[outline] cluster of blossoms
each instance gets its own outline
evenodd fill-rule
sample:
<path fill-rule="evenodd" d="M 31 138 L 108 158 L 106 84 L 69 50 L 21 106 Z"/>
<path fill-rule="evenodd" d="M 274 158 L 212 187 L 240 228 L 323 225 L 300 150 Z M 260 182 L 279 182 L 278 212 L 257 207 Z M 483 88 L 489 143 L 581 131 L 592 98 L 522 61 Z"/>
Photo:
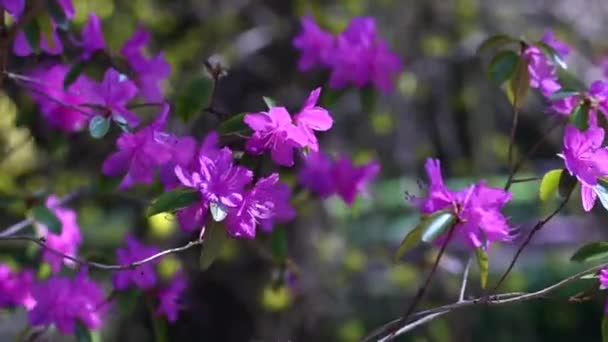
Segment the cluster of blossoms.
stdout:
<path fill-rule="evenodd" d="M 375 20 L 369 17 L 359 17 L 353 18 L 343 32 L 335 36 L 319 27 L 312 17 L 305 17 L 301 19 L 302 30 L 298 36 L 294 38 L 293 44 L 301 53 L 298 66 L 301 71 L 307 71 L 317 66 L 321 66 L 331 70 L 329 84 L 331 88 L 336 89 L 344 88 L 350 85 L 360 88 L 371 85 L 384 92 L 389 92 L 393 90 L 395 77 L 401 72 L 402 68 L 399 58 L 389 50 L 388 44 L 377 35 Z"/>

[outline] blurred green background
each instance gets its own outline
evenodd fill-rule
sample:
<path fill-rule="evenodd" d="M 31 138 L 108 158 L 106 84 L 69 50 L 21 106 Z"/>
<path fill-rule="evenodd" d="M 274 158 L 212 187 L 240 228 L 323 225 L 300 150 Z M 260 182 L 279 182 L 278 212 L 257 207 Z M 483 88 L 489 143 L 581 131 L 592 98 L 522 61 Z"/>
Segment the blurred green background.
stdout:
<path fill-rule="evenodd" d="M 478 0 L 347 0 L 341 1 L 161 0 L 74 0 L 77 12 L 75 26 L 82 25 L 91 10 L 102 16 L 104 33 L 112 50 L 116 52 L 141 22 L 153 32 L 152 52 L 163 51 L 174 69 L 166 88 L 172 102 L 193 77 L 204 74 L 204 61 L 212 56 L 229 67 L 228 75 L 220 81 L 214 106 L 228 113 L 263 110 L 262 96 L 270 96 L 291 108 L 298 108 L 313 87 L 324 86 L 328 75 L 322 71 L 299 73 L 296 68 L 298 55 L 290 42 L 299 30 L 299 17 L 312 12 L 323 27 L 338 33 L 353 16 L 373 16 L 384 39 L 401 58 L 405 68 L 392 95 L 377 95 L 375 103 L 362 104 L 357 89 L 348 89 L 338 97 L 325 96 L 322 104 L 331 110 L 336 124 L 321 139 L 323 150 L 350 153 L 357 162 L 379 159 L 383 171 L 367 196 L 348 208 L 338 199 L 299 201 L 299 219 L 283 227 L 288 235 L 289 256 L 298 267 L 300 292 L 295 295 L 276 282 L 278 267 L 260 252 L 257 244 L 234 242 L 224 246 L 220 260 L 205 272 L 198 271 L 198 250 L 178 255 L 191 280 L 178 323 L 160 328 L 151 322 L 144 300 L 131 293 L 124 294 L 97 339 L 112 341 L 149 341 L 164 335 L 170 341 L 357 341 L 376 327 L 399 316 L 425 277 L 438 250 L 423 245 L 408 253 L 398 264 L 391 257 L 405 234 L 416 225 L 419 216 L 405 198 L 406 191 L 418 195 L 424 160 L 430 156 L 439 157 L 450 185 L 460 187 L 482 178 L 499 187 L 506 181 L 506 156 L 512 109 L 503 91 L 488 81 L 483 72 L 490 56 L 476 56 L 477 45 L 491 34 L 504 33 L 538 40 L 548 26 L 576 50 L 568 60 L 570 70 L 587 82 L 601 77 L 598 61 L 608 50 L 604 20 L 608 12 L 608 4 L 600 0 L 518 1 Z M 0 161 L 0 189 L 7 197 L 0 221 L 5 227 L 22 217 L 24 203 L 10 200 L 10 195 L 48 191 L 64 194 L 90 182 L 107 188 L 109 180 L 98 176 L 102 160 L 113 150 L 117 130 L 100 142 L 83 133 L 69 136 L 48 130 L 24 92 L 10 86 L 0 98 L 0 143 L 7 156 Z M 584 280 L 549 299 L 501 307 L 476 307 L 447 315 L 398 338 L 402 341 L 599 341 L 604 295 L 597 290 L 593 300 L 582 304 L 567 303 L 568 296 L 597 284 Z M 84 235 L 83 256 L 111 262 L 127 231 L 135 231 L 146 240 L 169 248 L 192 239 L 175 227 L 174 219 L 164 214 L 147 219 L 142 210 L 160 189 L 138 187 L 125 194 L 101 190 L 74 203 Z M 585 242 L 604 238 L 605 210 L 597 206 L 592 215 L 583 215 L 577 195 L 563 212 L 536 236 L 502 290 L 506 291 L 530 291 L 542 288 L 582 268 L 568 261 L 572 252 Z M 455 302 L 468 251 L 456 247 L 449 249 L 420 308 Z M 537 218 L 551 211 L 557 203 L 539 204 L 536 182 L 513 185 L 514 199 L 506 210 L 512 224 L 526 234 Z M 515 153 L 525 152 L 552 123 L 541 97 L 534 93 L 522 109 Z M 561 149 L 560 132 L 556 131 L 518 176 L 535 176 L 562 165 L 555 154 Z M 216 118 L 201 114 L 188 126 L 175 117 L 168 130 L 181 134 L 191 133 L 200 138 L 218 124 Z M 495 245 L 490 252 L 490 285 L 496 281 L 514 253 L 514 246 Z M 15 335 L 25 324 L 24 313 L 0 313 L 0 340 Z M 0 256 L 7 261 L 35 264 L 33 247 L 2 245 Z M 473 267 L 468 294 L 480 295 L 477 268 Z M 36 58 L 11 65 L 19 71 L 40 62 Z M 95 270 L 93 277 L 108 280 L 107 274 Z M 165 273 L 171 273 L 171 261 L 161 264 Z M 261 238 L 260 245 L 269 246 L 268 238 Z"/>

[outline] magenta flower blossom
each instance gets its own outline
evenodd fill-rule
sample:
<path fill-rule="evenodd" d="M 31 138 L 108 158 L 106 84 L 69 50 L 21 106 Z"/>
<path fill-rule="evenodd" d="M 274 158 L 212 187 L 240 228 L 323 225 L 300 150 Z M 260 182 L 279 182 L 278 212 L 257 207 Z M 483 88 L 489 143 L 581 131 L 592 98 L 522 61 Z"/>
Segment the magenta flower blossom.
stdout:
<path fill-rule="evenodd" d="M 48 278 L 45 282 L 35 285 L 32 292 L 36 304 L 29 312 L 29 320 L 32 325 L 47 325 L 54 324 L 61 333 L 70 334 L 74 332 L 77 320 L 81 322 L 90 329 L 96 329 L 101 327 L 103 318 L 107 311 L 108 307 L 102 287 L 88 278 L 86 272 L 80 272 L 75 278 L 71 279 L 65 277 L 55 276 Z"/>
<path fill-rule="evenodd" d="M 550 96 L 554 93 L 561 89 L 561 85 L 559 84 L 555 66 L 548 59 L 540 49 L 534 46 L 528 46 L 524 52 L 524 56 L 528 63 L 528 69 L 530 77 L 530 86 L 533 88 L 538 88 L 541 93 L 546 97 Z"/>
<path fill-rule="evenodd" d="M 88 21 L 82 29 L 81 37 L 82 41 L 77 44 L 83 49 L 82 56 L 83 60 L 89 60 L 96 51 L 105 49 L 106 45 L 105 39 L 103 33 L 101 26 L 101 21 L 99 17 L 94 13 L 90 13 L 88 17 Z"/>
<path fill-rule="evenodd" d="M 10 308 L 23 305 L 26 309 L 30 309 L 36 304 L 31 294 L 32 287 L 34 283 L 34 273 L 30 270 L 26 270 L 19 272 L 13 272 L 8 265 L 0 263 L 0 308 Z"/>
<path fill-rule="evenodd" d="M 301 52 L 301 55 L 298 64 L 299 71 L 307 71 L 318 65 L 327 65 L 328 55 L 332 48 L 334 43 L 334 38 L 330 33 L 323 30 L 317 25 L 313 17 L 306 17 L 302 17 L 300 21 L 302 26 L 302 30 L 299 35 L 293 39 L 293 46 Z"/>
<path fill-rule="evenodd" d="M 183 275 L 179 272 L 170 282 L 167 286 L 162 288 L 156 293 L 159 300 L 159 305 L 155 313 L 158 316 L 165 316 L 168 321 L 172 323 L 176 321 L 181 307 L 180 302 L 180 298 L 182 294 L 187 287 L 187 282 Z"/>
<path fill-rule="evenodd" d="M 605 268 L 600 271 L 599 277 L 599 281 L 602 288 L 607 289 L 608 289 L 608 269 Z"/>
<path fill-rule="evenodd" d="M 272 224 L 270 220 L 277 219 L 285 221 L 295 218 L 295 211 L 289 204 L 290 189 L 287 185 L 279 183 L 279 175 L 274 173 L 266 178 L 261 178 L 253 187 L 243 195 L 243 200 L 240 206 L 230 211 L 227 217 L 227 230 L 233 237 L 251 239 L 255 238 L 256 232 L 256 224 L 262 220 L 266 221 L 266 229 L 272 229 Z"/>
<path fill-rule="evenodd" d="M 592 127 L 597 124 L 597 112 L 596 108 L 599 108 L 604 115 L 608 118 L 608 82 L 597 80 L 592 83 L 588 90 L 584 93 L 567 97 L 552 102 L 552 109 L 559 114 L 566 115 L 570 115 L 575 107 L 580 104 L 583 100 L 585 98 L 591 101 L 591 107 L 589 111 L 589 123 Z"/>
<path fill-rule="evenodd" d="M 220 150 L 218 146 L 219 142 L 219 133 L 210 131 L 204 139 L 197 153 L 197 143 L 195 139 L 191 137 L 178 137 L 173 141 L 172 150 L 172 160 L 161 168 L 160 178 L 166 190 L 174 189 L 182 184 L 175 174 L 175 166 L 179 166 L 192 172 L 197 171 L 199 163 L 197 156 L 203 154 L 213 159 Z"/>
<path fill-rule="evenodd" d="M 581 184 L 581 194 L 583 207 L 585 211 L 590 211 L 593 207 L 597 198 L 594 188 L 597 184 L 597 179 L 608 175 L 608 149 L 602 146 L 605 133 L 603 129 L 598 127 L 590 127 L 584 132 L 579 131 L 575 126 L 567 125 L 563 142 L 564 143 L 563 152 L 559 155 L 565 162 L 566 167 L 570 174 L 576 177 Z"/>
<path fill-rule="evenodd" d="M 2 0 L 1 4 L 4 9 L 14 17 L 20 17 L 25 7 L 25 0 Z"/>
<path fill-rule="evenodd" d="M 333 119 L 327 110 L 317 105 L 317 102 L 322 88 L 317 88 L 312 91 L 299 113 L 295 115 L 294 120 L 299 128 L 302 130 L 308 141 L 306 146 L 307 146 L 314 151 L 318 151 L 319 146 L 314 131 L 327 131 L 333 126 Z"/>
<path fill-rule="evenodd" d="M 65 77 L 70 67 L 66 65 L 58 64 L 44 67 L 39 67 L 31 71 L 28 76 L 37 81 L 29 86 L 33 89 L 29 92 L 35 102 L 39 105 L 41 113 L 45 120 L 52 126 L 62 131 L 69 133 L 78 131 L 86 127 L 90 118 L 81 112 L 72 108 L 60 104 L 56 101 L 49 99 L 51 97 L 71 106 L 77 106 L 86 103 L 90 103 L 91 99 L 89 89 L 93 86 L 94 82 L 84 75 L 80 75 L 75 82 L 70 85 L 67 90 L 64 90 L 63 83 Z"/>
<path fill-rule="evenodd" d="M 254 132 L 252 136 L 246 141 L 246 149 L 250 154 L 258 155 L 266 151 L 270 150 L 273 161 L 282 166 L 294 166 L 294 149 L 303 147 L 309 144 L 308 138 L 302 130 L 294 125 L 291 116 L 285 107 L 271 107 L 268 112 L 250 113 L 245 115 L 244 121 Z"/>
<path fill-rule="evenodd" d="M 112 154 L 105 160 L 102 167 L 102 171 L 105 175 L 112 176 L 125 175 L 119 187 L 125 189 L 130 187 L 137 183 L 146 184 L 150 184 L 153 180 L 157 169 L 161 166 L 169 162 L 173 159 L 173 152 L 176 146 L 175 141 L 177 139 L 162 131 L 166 123 L 169 110 L 169 105 L 165 103 L 158 117 L 151 125 L 141 129 L 135 133 L 123 132 L 117 141 L 117 146 L 119 151 Z"/>
<path fill-rule="evenodd" d="M 553 48 L 562 58 L 566 58 L 571 52 L 571 48 L 566 43 L 555 38 L 553 31 L 547 28 L 544 35 L 541 40 L 545 43 Z"/>
<path fill-rule="evenodd" d="M 209 204 L 214 203 L 222 206 L 226 208 L 235 208 L 239 206 L 243 199 L 243 190 L 246 185 L 250 183 L 253 177 L 253 172 L 241 166 L 233 166 L 232 151 L 227 147 L 220 150 L 216 156 L 209 157 L 204 154 L 199 155 L 199 167 L 198 171 L 190 172 L 179 165 L 175 167 L 175 172 L 177 177 L 184 186 L 200 190 L 202 202 Z"/>
<path fill-rule="evenodd" d="M 95 84 L 91 91 L 91 103 L 102 106 L 112 117 L 118 121 L 124 121 L 131 127 L 136 127 L 140 122 L 139 116 L 129 110 L 126 106 L 128 102 L 136 96 L 138 90 L 135 84 L 122 74 L 113 68 L 109 68 L 105 73 L 101 84 Z"/>
<path fill-rule="evenodd" d="M 342 156 L 339 160 L 334 161 L 328 156 L 322 153 L 317 153 L 313 152 L 308 155 L 305 166 L 298 174 L 299 182 L 322 198 L 326 198 L 334 194 L 338 194 L 347 205 L 352 205 L 355 199 L 358 194 L 365 194 L 368 183 L 374 179 L 380 170 L 380 166 L 377 162 L 373 161 L 367 164 L 359 166 L 355 166 L 349 158 Z"/>
<path fill-rule="evenodd" d="M 151 38 L 151 33 L 141 26 L 123 46 L 120 53 L 124 56 L 131 67 L 137 74 L 136 78 L 139 88 L 140 95 L 144 97 L 147 101 L 154 102 L 159 102 L 163 101 L 163 96 L 161 87 L 161 83 L 170 76 L 171 71 L 171 67 L 161 52 L 153 57 L 148 57 L 143 54 L 142 50 L 149 42 Z"/>
<path fill-rule="evenodd" d="M 415 203 L 420 209 L 423 214 L 431 214 L 439 210 L 448 210 L 458 217 L 458 221 L 454 228 L 454 237 L 474 248 L 487 248 L 493 241 L 513 241 L 513 231 L 509 226 L 507 220 L 501 212 L 502 207 L 511 199 L 511 193 L 502 189 L 489 187 L 483 181 L 458 191 L 453 191 L 445 186 L 441 172 L 439 159 L 428 159 L 425 166 L 430 183 L 429 190 L 427 197 L 422 199 L 416 199 Z M 446 236 L 442 236 L 436 242 L 440 244 L 444 243 Z"/>
<path fill-rule="evenodd" d="M 113 274 L 113 284 L 115 289 L 120 290 L 124 290 L 133 285 L 141 289 L 146 290 L 155 286 L 157 282 L 157 277 L 155 269 L 155 265 L 159 262 L 158 258 L 131 269 L 120 270 Z M 126 239 L 126 247 L 117 250 L 117 258 L 120 264 L 129 264 L 144 259 L 153 255 L 161 251 L 157 247 L 145 245 L 140 242 L 134 237 L 129 235 Z"/>
<path fill-rule="evenodd" d="M 47 227 L 40 223 L 36 223 L 38 235 L 46 239 L 46 243 L 50 248 L 69 256 L 76 256 L 79 247 L 82 242 L 82 238 L 75 211 L 64 207 L 60 206 L 59 197 L 52 195 L 47 198 L 46 205 L 56 216 L 62 225 L 60 234 L 55 234 L 49 231 Z M 44 248 L 42 256 L 45 261 L 49 263 L 51 269 L 54 273 L 58 273 L 61 269 L 62 262 L 68 266 L 73 266 L 74 262 L 66 258 L 60 256 Z"/>

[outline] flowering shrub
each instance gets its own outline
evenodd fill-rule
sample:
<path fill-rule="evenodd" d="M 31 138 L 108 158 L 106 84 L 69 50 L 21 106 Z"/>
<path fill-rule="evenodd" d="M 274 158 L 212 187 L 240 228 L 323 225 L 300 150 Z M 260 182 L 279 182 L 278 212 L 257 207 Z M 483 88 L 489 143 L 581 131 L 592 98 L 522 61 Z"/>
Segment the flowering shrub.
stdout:
<path fill-rule="evenodd" d="M 167 255 L 201 247 L 201 269 L 209 267 L 219 255 L 219 246 L 227 241 L 257 240 L 268 236 L 286 245 L 283 225 L 294 221 L 301 211 L 297 199 L 309 195 L 323 200 L 335 195 L 348 207 L 354 207 L 359 196 L 366 196 L 368 187 L 382 171 L 376 159 L 360 163 L 344 152 L 332 156 L 323 140 L 338 124 L 337 116 L 322 100 L 323 92 L 353 88 L 391 93 L 403 68 L 400 59 L 380 35 L 372 17 L 354 17 L 338 35 L 322 29 L 311 15 L 301 18 L 301 30 L 291 42 L 299 54 L 298 69 L 304 73 L 318 67 L 329 70 L 326 88 L 315 85 L 296 111 L 265 97 L 266 109 L 231 115 L 214 109 L 215 89 L 227 71 L 223 66 L 209 62 L 205 64 L 212 95 L 203 103 L 196 100 L 204 94 L 194 93 L 193 112 L 213 115 L 217 122 L 213 131 L 185 133 L 171 124 L 180 105 L 171 103 L 162 85 L 171 75 L 171 67 L 164 54 L 147 51 L 153 34 L 140 25 L 118 51 L 111 51 L 99 16 L 91 12 L 79 33 L 68 26 L 76 11 L 70 0 L 45 0 L 41 6 L 22 0 L 5 0 L 0 3 L 0 11 L 13 17 L 11 23 L 1 21 L 0 47 L 9 47 L 2 59 L 2 81 L 18 86 L 35 103 L 43 130 L 78 138 L 87 130 L 89 140 L 116 146 L 97 167 L 99 174 L 118 182 L 110 192 L 143 200 L 149 216 L 161 213 L 174 214 L 184 237 L 193 238 L 187 245 L 166 249 L 146 241 L 134 230 L 127 233 L 111 264 L 82 256 L 83 245 L 94 245 L 80 229 L 76 211 L 71 206 L 72 199 L 99 190 L 93 185 L 61 197 L 54 188 L 24 201 L 26 219 L 0 231 L 0 242 L 21 241 L 39 245 L 35 266 L 0 263 L 0 308 L 26 310 L 30 326 L 54 327 L 62 334 L 74 334 L 89 340 L 91 331 L 101 328 L 112 310 L 121 310 L 116 298 L 127 291 L 143 292 L 155 319 L 174 323 L 189 309 L 181 300 L 189 287 L 190 270 Z M 432 268 L 402 317 L 369 334 L 368 339 L 390 339 L 440 315 L 481 303 L 500 304 L 537 298 L 583 277 L 598 279 L 603 290 L 608 286 L 608 265 L 595 266 L 536 293 L 502 294 L 497 292 L 531 239 L 560 211 L 579 185 L 584 211 L 590 212 L 598 200 L 608 210 L 608 150 L 604 143 L 608 107 L 607 82 L 598 80 L 585 89 L 572 89 L 559 78 L 571 48 L 548 31 L 540 41 L 534 42 L 502 35 L 488 38 L 479 49 L 482 54 L 498 48 L 488 65 L 489 78 L 505 89 L 513 107 L 513 124 L 508 153 L 508 181 L 502 189 L 480 180 L 455 191 L 444 182 L 440 159 L 428 158 L 425 164 L 428 181 L 427 193 L 409 198 L 420 214 L 419 224 L 408 232 L 395 254 L 398 260 L 417 243 L 427 243 L 440 249 Z M 563 150 L 554 157 L 563 159 L 565 167 L 547 172 L 540 182 L 540 199 L 547 202 L 559 192 L 564 201 L 554 212 L 539 221 L 527 235 L 519 234 L 518 224 L 502 212 L 515 195 L 509 190 L 522 163 L 516 161 L 513 148 L 519 112 L 532 89 L 536 89 L 562 130 Z M 463 245 L 477 260 L 484 292 L 474 299 L 463 298 L 469 272 L 465 272 L 461 296 L 455 303 L 421 312 L 415 311 L 431 282 L 444 252 L 451 243 Z M 495 244 L 515 244 L 517 236 L 524 238 L 508 268 L 493 287 L 488 288 L 489 248 Z M 279 247 L 275 249 L 283 272 L 276 278 L 295 294 L 301 293 L 298 269 Z M 583 246 L 572 258 L 577 261 L 602 259 L 608 251 L 606 242 Z M 34 55 L 43 60 L 35 65 L 6 62 Z M 168 276 L 159 270 L 168 259 L 176 263 Z M 85 72 L 85 65 L 93 65 L 97 72 Z M 31 226 L 35 235 L 22 234 Z M 142 198 L 144 193 L 153 195 L 151 201 Z"/>

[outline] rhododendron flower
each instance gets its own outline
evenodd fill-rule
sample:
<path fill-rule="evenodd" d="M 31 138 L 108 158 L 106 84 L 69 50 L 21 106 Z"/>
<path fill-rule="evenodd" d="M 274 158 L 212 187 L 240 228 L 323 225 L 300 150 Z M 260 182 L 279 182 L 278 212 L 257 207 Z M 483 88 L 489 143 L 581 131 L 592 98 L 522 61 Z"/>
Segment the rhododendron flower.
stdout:
<path fill-rule="evenodd" d="M 126 174 L 119 187 L 122 189 L 128 188 L 137 183 L 149 184 L 153 181 L 156 169 L 171 161 L 173 157 L 173 153 L 175 149 L 175 138 L 162 131 L 166 123 L 169 111 L 169 105 L 165 103 L 158 117 L 151 125 L 141 129 L 135 133 L 123 132 L 117 141 L 117 146 L 119 151 L 112 154 L 103 162 L 102 171 L 105 175 L 112 176 Z"/>
<path fill-rule="evenodd" d="M 182 294 L 187 287 L 187 282 L 183 275 L 179 272 L 170 282 L 167 286 L 162 288 L 156 293 L 159 300 L 159 305 L 155 313 L 157 316 L 164 315 L 169 322 L 174 322 L 178 319 L 178 314 L 181 308 L 180 302 L 180 298 Z"/>
<path fill-rule="evenodd" d="M 113 277 L 113 284 L 115 289 L 120 290 L 124 290 L 128 288 L 132 285 L 144 290 L 149 289 L 155 286 L 157 282 L 157 277 L 155 269 L 155 265 L 159 263 L 159 258 L 130 269 L 120 270 L 115 273 Z M 129 264 L 144 259 L 153 255 L 161 251 L 157 247 L 145 245 L 140 242 L 134 237 L 129 235 L 126 239 L 126 247 L 117 250 L 117 258 L 120 264 Z"/>
<path fill-rule="evenodd" d="M 82 104 L 91 102 L 90 90 L 93 86 L 94 82 L 84 75 L 80 75 L 65 91 L 63 85 L 64 79 L 70 68 L 66 65 L 57 64 L 52 66 L 39 67 L 30 72 L 28 76 L 37 81 L 29 86 L 32 88 L 30 94 L 34 100 L 38 103 L 41 113 L 47 122 L 54 127 L 68 133 L 78 131 L 87 126 L 90 117 L 84 114 L 91 111 L 84 108 L 84 113 L 73 108 L 61 104 L 57 101 L 70 106 L 77 106 Z"/>
<path fill-rule="evenodd" d="M 82 41 L 78 43 L 83 50 L 82 54 L 82 58 L 86 60 L 90 59 L 94 52 L 105 49 L 106 45 L 105 40 L 101 26 L 101 21 L 99 17 L 94 13 L 90 13 L 88 17 L 88 21 L 82 29 L 81 37 Z"/>
<path fill-rule="evenodd" d="M 333 126 L 333 120 L 328 111 L 321 107 L 317 106 L 317 102 L 322 88 L 317 88 L 312 91 L 299 113 L 295 115 L 294 120 L 296 122 L 297 126 L 301 128 L 308 141 L 306 146 L 310 147 L 311 150 L 318 151 L 318 143 L 314 131 L 327 131 Z"/>
<path fill-rule="evenodd" d="M 136 96 L 138 90 L 134 83 L 128 79 L 125 75 L 121 74 L 113 68 L 109 68 L 105 73 L 101 84 L 95 84 L 91 90 L 91 103 L 99 105 L 103 107 L 108 111 L 110 115 L 118 121 L 125 121 L 131 127 L 135 127 L 141 122 L 137 115 L 126 108 L 127 103 Z"/>
<path fill-rule="evenodd" d="M 213 159 L 220 150 L 218 146 L 219 142 L 219 134 L 216 132 L 209 132 L 202 142 L 200 147 L 197 152 L 197 143 L 195 139 L 191 137 L 179 137 L 174 140 L 171 148 L 173 159 L 161 168 L 160 178 L 162 182 L 167 190 L 177 188 L 181 183 L 175 173 L 175 166 L 179 166 L 192 172 L 198 170 L 199 161 L 197 156 L 203 154 Z"/>
<path fill-rule="evenodd" d="M 224 210 L 238 207 L 243 200 L 243 190 L 246 185 L 250 183 L 253 177 L 253 172 L 241 166 L 233 165 L 232 152 L 229 148 L 222 148 L 216 155 L 208 156 L 203 153 L 199 154 L 199 163 L 197 171 L 190 171 L 179 165 L 175 167 L 175 171 L 176 175 L 182 184 L 187 187 L 198 189 L 201 194 L 201 205 L 203 208 L 212 204 L 220 206 Z"/>
<path fill-rule="evenodd" d="M 307 71 L 318 65 L 325 65 L 327 61 L 330 52 L 334 43 L 334 38 L 330 33 L 323 30 L 317 25 L 313 17 L 302 17 L 300 21 L 302 26 L 302 30 L 300 34 L 293 39 L 293 46 L 300 50 L 301 54 L 298 64 L 299 71 Z"/>
<path fill-rule="evenodd" d="M 0 264 L 0 308 L 13 307 L 23 305 L 26 309 L 30 309 L 36 304 L 31 294 L 32 287 L 34 283 L 34 275 L 32 271 L 28 270 L 17 272 L 13 272 L 9 266 L 5 264 Z"/>
<path fill-rule="evenodd" d="M 597 126 L 597 108 L 608 118 L 608 82 L 597 80 L 592 83 L 588 90 L 584 93 L 571 96 L 557 100 L 552 103 L 552 109 L 559 114 L 567 115 L 571 114 L 574 109 L 577 105 L 581 104 L 584 99 L 588 100 L 591 104 L 589 110 L 589 126 Z"/>
<path fill-rule="evenodd" d="M 364 165 L 358 166 L 353 165 L 352 161 L 347 156 L 342 156 L 339 160 L 335 161 L 325 154 L 312 152 L 307 156 L 305 166 L 298 174 L 298 178 L 300 183 L 321 197 L 326 198 L 334 194 L 338 194 L 348 205 L 352 205 L 358 193 L 365 193 L 367 185 L 380 171 L 380 165 L 374 161 Z"/>
<path fill-rule="evenodd" d="M 29 320 L 32 325 L 47 325 L 54 324 L 62 334 L 73 334 L 77 321 L 81 322 L 90 329 L 96 329 L 101 327 L 103 317 L 108 309 L 103 290 L 98 284 L 87 278 L 86 272 L 81 272 L 73 279 L 57 276 L 52 276 L 45 281 L 34 286 L 32 293 L 36 303 L 29 313 Z"/>
<path fill-rule="evenodd" d="M 563 152 L 559 156 L 564 159 L 566 167 L 569 173 L 577 178 L 581 185 L 581 194 L 583 207 L 585 211 L 590 211 L 593 207 L 597 198 L 594 188 L 597 184 L 597 179 L 608 175 L 608 149 L 602 146 L 605 133 L 603 129 L 598 127 L 590 127 L 586 131 L 582 132 L 572 125 L 566 127 L 563 143 Z"/>
<path fill-rule="evenodd" d="M 126 43 L 122 46 L 121 53 L 127 60 L 132 69 L 138 74 L 136 78 L 139 88 L 139 92 L 147 101 L 154 102 L 158 102 L 163 101 L 163 96 L 161 88 L 161 82 L 169 77 L 171 71 L 171 67 L 161 52 L 153 57 L 147 57 L 142 53 L 142 49 L 147 45 L 150 40 L 151 36 L 150 32 L 140 27 Z"/>
<path fill-rule="evenodd" d="M 511 193 L 502 189 L 489 187 L 483 181 L 458 191 L 453 191 L 445 186 L 441 172 L 439 159 L 427 159 L 425 166 L 430 183 L 429 190 L 427 197 L 422 199 L 416 199 L 415 204 L 417 204 L 423 214 L 431 214 L 440 210 L 449 210 L 459 219 L 454 227 L 454 237 L 475 248 L 487 248 L 493 241 L 511 241 L 513 237 L 513 232 L 504 216 L 500 211 L 505 204 L 511 199 Z M 436 241 L 441 244 L 445 241 L 445 234 Z"/>
<path fill-rule="evenodd" d="M 25 7 L 25 0 L 2 0 L 1 4 L 4 9 L 14 17 L 19 17 L 22 13 Z"/>
<path fill-rule="evenodd" d="M 544 35 L 541 40 L 545 43 L 553 48 L 562 58 L 566 58 L 570 53 L 571 49 L 566 43 L 555 38 L 553 31 L 547 28 Z"/>
<path fill-rule="evenodd" d="M 290 192 L 288 185 L 279 183 L 279 175 L 274 173 L 266 178 L 261 178 L 253 187 L 243 195 L 243 200 L 240 206 L 230 211 L 227 217 L 227 229 L 231 236 L 251 239 L 255 237 L 256 224 L 263 220 L 267 221 L 275 219 L 280 219 L 284 221 L 295 218 L 295 210 L 288 204 Z M 272 228 L 271 224 L 265 228 Z"/>
<path fill-rule="evenodd" d="M 545 97 L 549 97 L 554 93 L 561 89 L 561 85 L 559 84 L 555 66 L 548 59 L 544 53 L 538 48 L 534 46 L 528 46 L 524 52 L 524 56 L 528 63 L 528 69 L 530 77 L 530 86 L 533 88 L 538 88 Z"/>
<path fill-rule="evenodd" d="M 246 141 L 246 148 L 249 153 L 256 154 L 260 154 L 265 151 L 270 150 L 273 161 L 282 166 L 294 166 L 294 149 L 306 146 L 309 141 L 307 137 L 302 130 L 294 125 L 291 116 L 285 107 L 271 107 L 268 112 L 250 113 L 245 115 L 244 121 L 254 132 L 252 136 Z"/>
<path fill-rule="evenodd" d="M 55 215 L 61 223 L 61 234 L 55 234 L 50 232 L 46 226 L 40 223 L 36 223 L 38 235 L 45 238 L 46 244 L 49 248 L 60 252 L 65 255 L 72 256 L 76 256 L 78 248 L 82 242 L 82 238 L 75 211 L 64 207 L 60 206 L 60 199 L 56 196 L 52 195 L 47 198 L 46 205 Z M 53 272 L 58 273 L 61 269 L 62 262 L 69 266 L 73 266 L 74 262 L 57 254 L 47 249 L 43 249 L 43 259 L 48 262 Z"/>

